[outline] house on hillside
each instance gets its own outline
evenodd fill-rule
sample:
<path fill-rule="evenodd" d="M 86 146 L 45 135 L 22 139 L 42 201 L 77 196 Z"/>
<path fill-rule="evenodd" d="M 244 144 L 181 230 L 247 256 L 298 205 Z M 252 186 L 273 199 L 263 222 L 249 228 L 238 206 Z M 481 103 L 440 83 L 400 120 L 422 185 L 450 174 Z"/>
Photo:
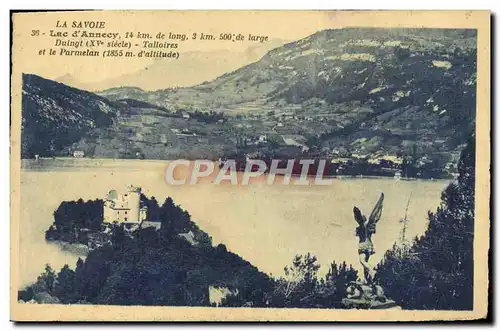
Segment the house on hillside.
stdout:
<path fill-rule="evenodd" d="M 352 153 L 351 157 L 357 159 L 365 159 L 369 156 L 368 155 L 356 153 Z"/>
<path fill-rule="evenodd" d="M 83 158 L 85 155 L 86 154 L 82 151 L 76 150 L 78 151 L 74 151 L 73 153 L 73 157 L 76 158 Z"/>
<path fill-rule="evenodd" d="M 185 128 L 180 131 L 181 133 L 180 132 L 181 135 L 196 136 L 196 133 L 193 132 L 186 128 Z"/>

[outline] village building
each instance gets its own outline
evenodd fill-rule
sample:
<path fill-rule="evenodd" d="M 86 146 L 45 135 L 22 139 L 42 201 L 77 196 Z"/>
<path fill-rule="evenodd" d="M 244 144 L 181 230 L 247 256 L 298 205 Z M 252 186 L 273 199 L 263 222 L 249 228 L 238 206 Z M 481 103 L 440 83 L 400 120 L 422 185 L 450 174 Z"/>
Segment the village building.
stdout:
<path fill-rule="evenodd" d="M 186 128 L 182 129 L 180 134 L 178 135 L 185 135 L 192 136 L 196 136 L 196 133 L 193 132 Z"/>
<path fill-rule="evenodd" d="M 73 157 L 76 158 L 83 158 L 85 155 L 86 154 L 82 151 L 76 150 L 78 151 L 74 151 L 73 153 Z"/>
<path fill-rule="evenodd" d="M 368 158 L 368 155 L 356 153 L 352 153 L 352 158 L 360 159 L 364 159 Z"/>
<path fill-rule="evenodd" d="M 337 157 L 339 158 L 333 158 L 331 161 L 332 164 L 347 164 L 352 160 L 349 158 Z"/>
<path fill-rule="evenodd" d="M 400 165 L 403 163 L 403 159 L 402 158 L 395 155 L 383 155 L 385 156 L 381 156 L 380 159 L 389 162 L 391 162 L 396 165 Z"/>

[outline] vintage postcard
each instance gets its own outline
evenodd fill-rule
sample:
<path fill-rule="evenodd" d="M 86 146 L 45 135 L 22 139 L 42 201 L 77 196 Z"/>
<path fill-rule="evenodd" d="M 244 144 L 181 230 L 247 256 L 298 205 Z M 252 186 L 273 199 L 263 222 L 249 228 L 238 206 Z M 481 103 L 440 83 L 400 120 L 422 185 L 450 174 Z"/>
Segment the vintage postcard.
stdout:
<path fill-rule="evenodd" d="M 406 321 L 483 319 L 488 313 L 490 218 L 490 13 L 486 11 L 61 11 L 12 13 L 11 142 L 11 316 L 13 321 Z"/>

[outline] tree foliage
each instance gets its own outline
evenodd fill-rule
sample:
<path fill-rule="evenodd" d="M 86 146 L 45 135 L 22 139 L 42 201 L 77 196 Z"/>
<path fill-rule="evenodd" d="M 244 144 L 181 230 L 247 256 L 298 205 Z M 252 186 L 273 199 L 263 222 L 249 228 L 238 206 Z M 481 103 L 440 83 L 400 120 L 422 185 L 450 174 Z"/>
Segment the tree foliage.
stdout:
<path fill-rule="evenodd" d="M 377 277 L 389 297 L 397 302 L 406 309 L 470 310 L 473 306 L 473 251 L 474 229 L 475 165 L 475 139 L 471 138 L 462 153 L 458 166 L 459 174 L 458 180 L 450 184 L 443 192 L 441 205 L 435 213 L 429 211 L 429 227 L 423 236 L 415 239 L 414 243 L 407 250 L 396 246 L 391 250 L 387 252 L 383 260 L 377 267 Z"/>
<path fill-rule="evenodd" d="M 66 264 L 57 274 L 48 264 L 35 283 L 18 293 L 19 300 L 29 301 L 41 293 L 50 301 L 53 297 L 64 303 L 76 303 L 130 305 L 209 306 L 209 287 L 226 288 L 232 293 L 222 300 L 221 306 L 233 306 L 317 308 L 341 308 L 348 284 L 358 278 L 357 271 L 344 263 L 331 263 L 328 273 L 323 277 L 317 276 L 320 266 L 315 256 L 309 253 L 295 256 L 290 266 L 284 267 L 284 276 L 273 278 L 261 272 L 247 261 L 230 251 L 222 243 L 213 248 L 210 236 L 197 227 L 189 214 L 168 197 L 160 207 L 156 199 L 141 197 L 141 203 L 146 204 L 157 220 L 161 221 L 161 229 L 145 228 L 130 233 L 121 226 L 113 226 L 110 243 L 91 251 L 85 261 L 79 259 L 74 272 Z M 444 190 L 441 204 L 434 213 L 429 212 L 429 226 L 425 234 L 406 247 L 393 246 L 376 269 L 376 279 L 385 291 L 387 296 L 405 309 L 439 309 L 446 310 L 473 309 L 473 264 L 475 160 L 475 142 L 472 138 L 463 151 L 458 165 L 459 177 Z M 99 217 L 97 207 L 102 201 L 86 202 L 80 201 L 62 204 L 55 213 L 54 231 L 92 228 Z M 190 233 L 195 242 L 190 242 L 178 235 Z M 78 211 L 84 214 L 87 220 L 77 218 Z M 89 211 L 81 206 L 91 206 Z"/>
<path fill-rule="evenodd" d="M 60 240 L 72 243 L 77 242 L 85 244 L 87 243 L 86 231 L 100 231 L 103 220 L 103 208 L 104 202 L 100 199 L 85 201 L 81 198 L 76 201 L 63 201 L 54 212 L 54 221 L 53 223 L 46 232 L 46 240 Z"/>
<path fill-rule="evenodd" d="M 234 294 L 231 294 L 222 300 L 221 305 L 235 307 L 247 306 L 260 307 L 315 308 L 342 308 L 342 299 L 345 295 L 348 282 L 358 280 L 357 271 L 350 266 L 349 267 L 344 263 L 338 264 L 335 262 L 331 263 L 328 273 L 323 277 L 318 277 L 319 263 L 314 255 L 308 253 L 304 255 L 296 255 L 291 265 L 284 267 L 284 276 L 271 279 L 267 287 L 261 287 L 247 288 Z"/>

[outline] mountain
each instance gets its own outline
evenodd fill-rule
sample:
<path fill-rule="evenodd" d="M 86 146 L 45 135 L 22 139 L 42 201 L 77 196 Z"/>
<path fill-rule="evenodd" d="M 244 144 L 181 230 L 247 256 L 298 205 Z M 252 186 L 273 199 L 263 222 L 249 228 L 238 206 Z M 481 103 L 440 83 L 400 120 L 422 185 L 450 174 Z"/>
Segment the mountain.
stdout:
<path fill-rule="evenodd" d="M 243 51 L 236 51 L 224 50 L 204 52 L 198 51 L 183 52 L 178 59 L 157 59 L 151 64 L 140 70 L 117 77 L 85 85 L 86 88 L 93 91 L 102 91 L 114 87 L 129 86 L 138 87 L 145 90 L 151 91 L 168 88 L 193 86 L 205 82 L 210 81 L 227 72 L 230 72 L 250 63 L 257 61 L 270 50 L 283 45 L 285 41 L 278 39 L 273 39 L 268 42 L 249 47 Z M 72 85 L 68 79 L 68 85 L 77 87 L 80 85 Z"/>
<path fill-rule="evenodd" d="M 95 128 L 104 127 L 111 125 L 115 116 L 124 105 L 110 101 L 93 93 L 77 89 L 31 74 L 23 74 L 22 105 L 22 142 L 21 153 L 23 158 L 29 158 L 35 155 L 46 156 L 57 154 L 73 143 L 80 140 L 84 134 Z"/>
<path fill-rule="evenodd" d="M 86 156 L 110 158 L 137 158 L 158 159 L 214 157 L 236 151 L 231 137 L 231 126 L 224 126 L 214 123 L 215 116 L 200 116 L 200 122 L 193 113 L 193 120 L 187 120 L 163 107 L 135 99 L 134 96 L 145 91 L 138 88 L 123 88 L 119 89 L 128 97 L 112 101 L 93 93 L 77 89 L 35 75 L 23 74 L 22 122 L 22 158 L 33 158 L 36 154 L 43 157 L 52 156 L 69 156 L 76 150 L 83 151 Z M 213 134 L 219 129 L 219 134 Z"/>
<path fill-rule="evenodd" d="M 436 29 L 413 29 L 348 28 L 320 31 L 308 37 L 271 50 L 260 60 L 208 82 L 189 88 L 137 93 L 135 98 L 172 109 L 208 111 L 215 110 L 229 115 L 264 116 L 262 132 L 277 132 L 283 135 L 299 136 L 320 148 L 331 150 L 340 145 L 350 150 L 365 148 L 372 152 L 385 148 L 392 152 L 407 150 L 409 145 L 417 144 L 421 153 L 453 150 L 463 142 L 463 136 L 473 130 L 475 114 L 476 64 L 476 30 Z M 102 93 L 111 99 L 123 99 L 121 89 Z M 357 141 L 363 141 L 365 146 L 355 146 Z"/>
<path fill-rule="evenodd" d="M 242 102 L 269 101 L 282 101 L 289 104 L 298 104 L 314 98 L 322 99 L 330 105 L 348 101 L 364 101 L 361 97 L 372 99 L 373 103 L 382 96 L 391 96 L 400 89 L 411 88 L 423 89 L 423 83 L 434 82 L 433 84 L 447 83 L 455 77 L 461 80 L 471 79 L 475 71 L 476 38 L 474 30 L 429 29 L 395 29 L 349 28 L 334 30 L 325 30 L 298 41 L 271 50 L 259 61 L 223 75 L 211 82 L 204 83 L 189 89 L 159 90 L 154 92 L 144 93 L 142 97 L 158 103 L 181 100 L 185 94 L 199 93 L 203 101 L 193 100 L 192 107 L 198 107 L 207 100 L 211 103 L 204 108 L 209 108 L 216 104 L 230 110 Z M 113 93 L 102 93 L 115 99 L 119 89 L 113 89 Z M 434 86 L 430 85 L 423 93 L 430 94 Z"/>
<path fill-rule="evenodd" d="M 54 80 L 59 83 L 60 83 L 76 88 L 85 90 L 89 90 L 90 86 L 81 82 L 72 75 L 70 74 L 66 74 L 64 75 L 59 77 L 55 79 Z"/>
<path fill-rule="evenodd" d="M 320 31 L 308 37 L 271 50 L 258 61 L 222 75 L 214 80 L 185 88 L 170 88 L 151 92 L 137 87 L 117 87 L 97 93 L 104 104 L 123 108 L 113 119 L 112 124 L 98 126 L 81 135 L 81 140 L 70 138 L 72 147 L 103 157 L 141 157 L 158 159 L 185 158 L 216 158 L 233 154 L 258 152 L 270 156 L 293 158 L 302 157 L 301 150 L 308 150 L 309 157 L 358 156 L 374 158 L 383 155 L 411 155 L 418 158 L 427 156 L 442 163 L 454 161 L 466 138 L 474 131 L 476 95 L 476 30 L 436 29 L 413 29 L 347 28 Z M 80 94 L 71 93 L 66 100 L 77 97 L 76 104 L 81 104 Z M 83 91 L 65 87 L 61 91 Z M 258 141 L 262 135 L 268 138 L 266 142 Z M 45 102 L 35 107 L 53 104 Z"/>

